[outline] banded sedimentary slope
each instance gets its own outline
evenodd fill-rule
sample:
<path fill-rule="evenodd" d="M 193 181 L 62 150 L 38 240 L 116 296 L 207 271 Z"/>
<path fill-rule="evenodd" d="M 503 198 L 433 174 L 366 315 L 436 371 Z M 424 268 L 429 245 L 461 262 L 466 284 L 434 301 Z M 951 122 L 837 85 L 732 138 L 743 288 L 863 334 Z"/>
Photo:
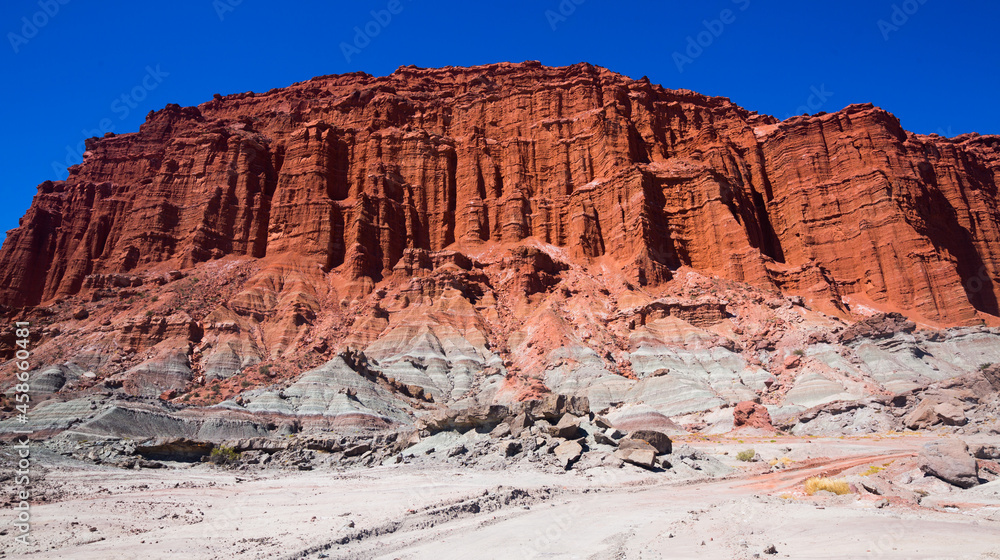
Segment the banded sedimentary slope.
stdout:
<path fill-rule="evenodd" d="M 170 106 L 150 114 L 138 132 L 90 140 L 83 164 L 72 167 L 67 181 L 43 182 L 29 211 L 0 248 L 0 302 L 10 314 L 36 321 L 40 378 L 58 395 L 107 388 L 134 396 L 191 404 L 223 401 L 237 413 L 405 423 L 427 407 L 517 401 L 550 391 L 588 396 L 594 408 L 639 401 L 667 416 L 696 413 L 750 398 L 797 407 L 905 390 L 1000 360 L 995 331 L 977 328 L 914 336 L 912 328 L 842 340 L 839 333 L 850 323 L 878 312 L 899 312 L 927 327 L 970 327 L 998 322 L 1000 289 L 1000 137 L 967 135 L 952 139 L 908 133 L 888 112 L 867 104 L 781 122 L 717 98 L 662 87 L 585 64 L 559 68 L 507 63 L 471 68 L 401 68 L 386 78 L 359 74 L 322 77 L 272 91 L 221 96 L 195 107 Z"/>

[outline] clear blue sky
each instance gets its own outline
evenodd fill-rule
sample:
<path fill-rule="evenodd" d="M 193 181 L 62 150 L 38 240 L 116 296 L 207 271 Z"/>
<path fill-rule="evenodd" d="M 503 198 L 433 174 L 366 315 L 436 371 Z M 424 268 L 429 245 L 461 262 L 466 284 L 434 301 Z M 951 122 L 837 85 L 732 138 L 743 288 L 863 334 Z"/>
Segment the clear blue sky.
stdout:
<path fill-rule="evenodd" d="M 119 133 L 137 130 L 148 111 L 172 103 L 195 105 L 219 93 L 268 90 L 320 75 L 360 70 L 382 76 L 408 63 L 426 67 L 534 60 L 550 66 L 586 61 L 637 78 L 645 75 L 658 84 L 729 97 L 746 108 L 783 118 L 803 111 L 834 111 L 854 102 L 872 102 L 896 114 L 909 131 L 955 135 L 967 132 L 1000 133 L 1000 60 L 996 29 L 1000 4 L 992 1 L 897 0 L 785 1 L 748 0 L 658 1 L 562 0 L 512 0 L 475 2 L 416 0 L 333 1 L 183 0 L 164 2 L 57 0 L 5 0 L 0 8 L 0 28 L 5 38 L 0 54 L 5 85 L 0 112 L 5 133 L 0 140 L 1 186 L 4 202 L 0 207 L 0 232 L 15 227 L 41 181 L 64 178 L 67 159 L 77 163 L 81 140 L 104 127 Z M 346 57 L 343 50 L 366 25 L 377 35 L 360 38 Z M 373 21 L 372 9 L 380 13 L 385 25 Z"/>

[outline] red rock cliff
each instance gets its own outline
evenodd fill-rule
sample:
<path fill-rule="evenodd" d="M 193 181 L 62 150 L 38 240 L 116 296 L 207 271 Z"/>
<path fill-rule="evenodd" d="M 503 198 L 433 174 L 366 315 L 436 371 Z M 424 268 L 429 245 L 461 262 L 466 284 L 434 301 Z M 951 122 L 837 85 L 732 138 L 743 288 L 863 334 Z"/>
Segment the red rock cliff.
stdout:
<path fill-rule="evenodd" d="M 870 105 L 854 105 L 836 113 L 783 121 L 743 110 L 726 99 L 667 89 L 586 64 L 562 68 L 507 63 L 471 68 L 401 68 L 387 78 L 358 74 L 322 77 L 265 93 L 229 95 L 189 108 L 173 106 L 151 113 L 139 132 L 90 140 L 83 164 L 72 168 L 66 181 L 44 182 L 19 227 L 9 232 L 0 252 L 0 303 L 17 308 L 80 292 L 88 276 L 163 267 L 183 268 L 228 255 L 294 258 L 299 264 L 341 273 L 367 287 L 392 273 L 408 248 L 436 251 L 533 238 L 564 248 L 579 263 L 602 256 L 618 264 L 639 285 L 669 280 L 673 269 L 685 265 L 732 280 L 772 286 L 833 308 L 846 302 L 899 311 L 939 324 L 971 324 L 1000 313 L 1000 218 L 997 187 L 1000 176 L 1000 137 L 967 135 L 952 139 L 907 133 L 893 115 Z"/>

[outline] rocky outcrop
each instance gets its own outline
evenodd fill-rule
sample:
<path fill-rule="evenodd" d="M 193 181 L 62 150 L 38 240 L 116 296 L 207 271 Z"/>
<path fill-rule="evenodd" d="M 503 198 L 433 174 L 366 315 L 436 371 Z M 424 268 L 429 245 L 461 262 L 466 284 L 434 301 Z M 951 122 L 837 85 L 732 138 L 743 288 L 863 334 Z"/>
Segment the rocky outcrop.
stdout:
<path fill-rule="evenodd" d="M 903 421 L 906 427 L 915 430 L 926 429 L 938 424 L 957 426 L 966 424 L 967 420 L 964 410 L 959 401 L 953 398 L 940 399 L 931 397 L 924 399 L 909 413 L 904 417 Z"/>
<path fill-rule="evenodd" d="M 986 364 L 985 367 L 981 367 L 981 373 L 987 380 L 995 392 L 1000 392 L 1000 363 L 994 364 Z"/>
<path fill-rule="evenodd" d="M 960 440 L 948 439 L 925 444 L 918 458 L 919 468 L 928 475 L 936 477 L 960 488 L 969 488 L 979 483 L 976 459 L 970 454 L 967 444 Z"/>
<path fill-rule="evenodd" d="M 843 344 L 848 344 L 861 338 L 874 339 L 889 338 L 898 333 L 912 333 L 916 328 L 916 324 L 898 313 L 887 313 L 874 316 L 857 322 L 846 329 L 839 336 L 839 341 Z"/>
<path fill-rule="evenodd" d="M 997 299 L 997 138 L 972 135 L 951 139 L 906 133 L 889 113 L 868 105 L 783 122 L 745 110 L 724 99 L 671 90 L 584 64 L 558 69 L 527 63 L 439 69 L 402 68 L 389 76 L 326 76 L 265 93 L 222 96 L 193 108 L 170 106 L 150 114 L 138 132 L 90 140 L 84 163 L 71 169 L 68 180 L 42 183 L 30 210 L 0 248 L 0 312 L 31 323 L 32 388 L 40 391 L 36 431 L 56 431 L 87 421 L 97 432 L 161 426 L 177 437 L 191 437 L 194 423 L 172 428 L 173 412 L 131 427 L 131 406 L 110 412 L 91 409 L 81 395 L 154 403 L 177 411 L 210 409 L 268 421 L 267 427 L 234 427 L 237 434 L 307 429 L 380 430 L 426 422 L 425 430 L 546 431 L 566 415 L 604 414 L 618 431 L 727 432 L 738 423 L 730 407 L 749 400 L 787 417 L 815 407 L 909 393 L 906 413 L 825 410 L 795 429 L 894 429 L 918 402 L 915 390 L 984 368 L 978 384 L 989 386 L 1000 362 Z M 935 426 L 973 430 L 987 410 L 959 409 L 933 406 Z M 0 332 L 0 357 L 14 360 L 19 346 L 13 332 Z M 0 407 L 0 429 L 17 429 L 7 397 Z M 0 377 L 3 390 L 14 384 L 12 365 Z"/>
<path fill-rule="evenodd" d="M 156 438 L 136 445 L 136 453 L 150 460 L 195 462 L 210 454 L 214 447 L 211 443 L 191 440 L 184 438 Z"/>
<path fill-rule="evenodd" d="M 568 258 L 580 261 L 609 257 L 638 285 L 667 281 L 678 266 L 686 265 L 727 278 L 795 291 L 827 304 L 898 309 L 940 324 L 974 323 L 983 314 L 998 315 L 1000 221 L 997 209 L 998 139 L 971 134 L 953 139 L 907 133 L 892 115 L 870 105 L 854 105 L 836 113 L 783 121 L 748 112 L 725 99 L 669 90 L 586 64 L 560 68 L 505 63 L 471 68 L 422 69 L 405 66 L 386 78 L 357 74 L 321 77 L 278 90 L 221 97 L 191 108 L 172 105 L 150 114 L 139 132 L 89 140 L 84 164 L 72 167 L 67 181 L 44 182 L 19 228 L 10 232 L 0 254 L 0 304 L 22 307 L 124 281 L 154 267 L 185 268 L 229 255 L 259 258 L 285 255 L 349 277 L 364 291 L 395 271 L 412 269 L 413 252 L 535 239 L 565 249 Z M 542 275 L 523 287 L 531 294 L 552 282 Z M 533 269 L 558 274 L 551 264 L 531 262 Z"/>
<path fill-rule="evenodd" d="M 758 403 L 751 401 L 745 401 L 737 404 L 733 411 L 733 424 L 735 428 L 745 427 L 762 429 L 767 430 L 773 430 L 770 415 L 766 407 Z"/>

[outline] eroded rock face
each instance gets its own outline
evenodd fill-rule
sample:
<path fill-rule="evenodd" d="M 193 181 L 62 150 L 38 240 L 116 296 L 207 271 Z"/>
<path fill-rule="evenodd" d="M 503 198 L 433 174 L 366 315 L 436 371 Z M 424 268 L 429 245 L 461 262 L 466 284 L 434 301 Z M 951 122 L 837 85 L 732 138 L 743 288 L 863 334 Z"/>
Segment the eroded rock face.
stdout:
<path fill-rule="evenodd" d="M 751 401 L 745 401 L 737 404 L 733 411 L 733 423 L 735 428 L 746 427 L 773 430 L 770 415 L 766 407 L 758 403 Z"/>
<path fill-rule="evenodd" d="M 697 416 L 749 400 L 794 410 L 913 389 L 984 367 L 985 380 L 998 380 L 1000 330 L 976 327 L 924 332 L 921 328 L 998 322 L 998 138 L 969 135 L 953 139 L 907 134 L 890 114 L 866 104 L 780 123 L 717 98 L 663 88 L 585 64 L 560 69 L 526 63 L 443 69 L 402 68 L 390 76 L 326 76 L 262 94 L 231 95 L 189 108 L 171 106 L 151 114 L 138 132 L 89 141 L 86 159 L 65 181 L 42 183 L 31 208 L 0 250 L 0 312 L 32 320 L 31 343 L 40 397 L 101 391 L 176 407 L 214 405 L 239 413 L 278 418 L 276 429 L 386 427 L 426 418 L 434 429 L 505 421 L 512 434 L 531 424 L 489 413 L 495 405 L 555 424 L 567 413 L 580 417 L 603 410 L 617 429 L 678 433 L 710 423 L 724 432 L 732 419 Z M 53 410 L 39 429 L 62 427 L 83 403 Z M 14 358 L 13 334 L 0 332 L 0 358 Z M 937 412 L 958 426 L 961 411 L 946 406 Z"/>
<path fill-rule="evenodd" d="M 10 233 L 0 254 L 0 303 L 21 307 L 123 281 L 124 275 L 160 264 L 181 268 L 228 255 L 259 257 L 288 254 L 326 270 L 339 269 L 365 289 L 398 269 L 408 250 L 439 251 L 454 245 L 520 241 L 529 237 L 560 247 L 573 259 L 612 258 L 639 284 L 660 283 L 682 264 L 735 280 L 773 284 L 840 307 L 841 299 L 908 311 L 929 320 L 951 324 L 974 322 L 978 312 L 997 315 L 1000 267 L 996 177 L 1000 170 L 999 139 L 972 135 L 951 139 L 907 133 L 892 115 L 870 105 L 854 105 L 836 113 L 781 121 L 746 111 L 725 99 L 669 90 L 586 64 L 560 68 L 505 63 L 473 68 L 400 69 L 386 78 L 357 74 L 322 77 L 261 94 L 232 95 L 187 108 L 172 105 L 151 114 L 139 132 L 89 141 L 85 162 L 72 168 L 68 180 L 43 183 L 21 226 Z M 523 287 L 530 292 L 544 289 L 559 269 L 523 254 L 540 275 Z"/>

